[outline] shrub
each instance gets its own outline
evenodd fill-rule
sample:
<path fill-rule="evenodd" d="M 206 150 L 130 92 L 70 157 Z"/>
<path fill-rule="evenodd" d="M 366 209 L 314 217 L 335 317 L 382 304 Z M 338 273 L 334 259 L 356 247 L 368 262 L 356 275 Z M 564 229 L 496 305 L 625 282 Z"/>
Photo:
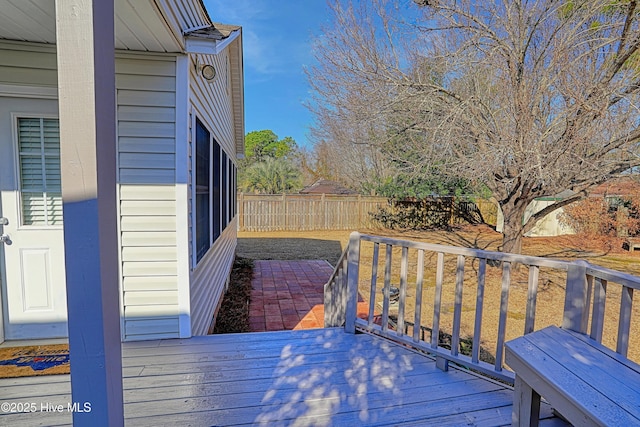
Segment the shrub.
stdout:
<path fill-rule="evenodd" d="M 594 237 L 599 236 L 636 235 L 640 230 L 640 198 L 614 198 L 606 199 L 602 197 L 590 197 L 578 202 L 574 203 L 565 207 L 563 212 L 559 217 L 561 223 L 574 229 L 576 233 Z"/>
<path fill-rule="evenodd" d="M 457 200 L 452 197 L 431 197 L 423 199 L 405 199 L 401 200 L 395 199 L 389 199 L 389 207 L 379 208 L 376 212 L 370 213 L 374 221 L 384 228 L 401 230 L 406 229 L 414 230 L 437 229 L 447 229 L 456 224 L 464 221 L 475 224 L 484 222 L 480 211 L 474 203 L 463 200 Z"/>

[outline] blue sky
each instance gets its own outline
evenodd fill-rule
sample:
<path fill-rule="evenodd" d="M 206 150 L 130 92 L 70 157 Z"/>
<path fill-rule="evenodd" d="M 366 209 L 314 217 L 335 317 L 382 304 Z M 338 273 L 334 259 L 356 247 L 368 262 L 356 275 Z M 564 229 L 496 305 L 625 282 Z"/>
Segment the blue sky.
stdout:
<path fill-rule="evenodd" d="M 245 77 L 245 121 L 246 132 L 271 128 L 280 138 L 292 136 L 300 146 L 310 146 L 307 137 L 312 118 L 308 110 L 303 106 L 303 102 L 309 98 L 309 89 L 302 67 L 313 63 L 311 52 L 312 35 L 319 35 L 321 25 L 328 24 L 328 8 L 325 0 L 236 0 L 232 1 L 212 0 L 204 0 L 205 5 L 213 21 L 243 26 L 244 69 Z"/>

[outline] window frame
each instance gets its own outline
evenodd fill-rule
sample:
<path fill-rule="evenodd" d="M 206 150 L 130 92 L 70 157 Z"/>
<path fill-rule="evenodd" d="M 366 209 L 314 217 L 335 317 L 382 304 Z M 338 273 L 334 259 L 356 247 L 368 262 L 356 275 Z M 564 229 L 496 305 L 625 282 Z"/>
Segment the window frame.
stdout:
<path fill-rule="evenodd" d="M 191 236 L 192 266 L 194 270 L 233 221 L 237 207 L 233 205 L 236 203 L 236 186 L 237 166 L 233 163 L 232 158 L 224 149 L 200 115 L 194 113 L 192 120 L 191 143 L 191 169 L 190 173 L 191 195 Z M 209 231 L 208 246 L 204 251 L 199 238 L 198 215 L 198 131 L 200 125 L 209 135 L 209 156 L 208 175 L 209 179 L 208 216 Z"/>
<path fill-rule="evenodd" d="M 195 121 L 194 140 L 195 146 L 193 188 L 194 188 L 193 205 L 194 218 L 193 222 L 194 244 L 194 257 L 197 264 L 211 247 L 211 154 L 211 133 L 197 117 Z M 200 170 L 200 160 L 206 158 L 206 171 Z M 206 219 L 199 216 L 201 207 L 205 207 Z M 200 139 L 200 128 L 206 135 L 204 141 Z M 200 184 L 200 178 L 206 178 L 206 184 Z M 201 150 L 200 142 L 207 148 Z M 201 204 L 200 197 L 206 197 Z M 204 238 L 200 233 L 205 233 Z M 201 241 L 206 238 L 205 242 Z"/>

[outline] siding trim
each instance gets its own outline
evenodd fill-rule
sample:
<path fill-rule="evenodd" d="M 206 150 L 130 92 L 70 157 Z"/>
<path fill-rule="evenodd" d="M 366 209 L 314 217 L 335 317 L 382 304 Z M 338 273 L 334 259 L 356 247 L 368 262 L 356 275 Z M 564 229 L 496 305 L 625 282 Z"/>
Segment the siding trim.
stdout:
<path fill-rule="evenodd" d="M 190 268 L 189 245 L 189 164 L 189 140 L 190 136 L 189 115 L 189 58 L 185 54 L 176 57 L 176 153 L 175 157 L 176 163 L 176 235 L 178 296 L 179 320 L 179 338 L 186 338 L 191 336 Z"/>
<path fill-rule="evenodd" d="M 118 276 L 119 298 L 120 326 L 120 336 L 121 342 L 125 342 L 126 336 L 125 300 L 124 274 L 123 264 L 122 217 L 121 207 L 122 201 L 121 191 L 122 187 L 119 181 L 120 164 L 119 157 L 120 150 L 119 123 L 117 112 L 119 106 L 118 99 L 118 90 L 116 86 L 116 98 L 115 102 L 116 110 L 116 133 L 115 131 L 116 155 L 115 163 L 116 171 L 116 192 L 117 196 L 116 207 L 116 218 L 118 253 Z"/>
<path fill-rule="evenodd" d="M 222 52 L 235 40 L 240 36 L 240 29 L 233 31 L 228 37 L 221 40 L 217 40 L 205 39 L 201 37 L 189 36 L 186 37 L 186 52 L 193 54 L 216 55 Z"/>
<path fill-rule="evenodd" d="M 14 97 L 36 99 L 57 99 L 58 95 L 57 88 L 53 87 L 31 86 L 5 84 L 0 84 L 0 96 L 9 97 Z"/>
<path fill-rule="evenodd" d="M 193 233 L 193 226 L 196 220 L 195 215 L 195 210 L 194 206 L 196 197 L 196 189 L 194 184 L 193 186 L 193 181 L 190 181 L 188 188 L 191 209 L 189 213 L 190 217 L 189 227 L 187 232 L 190 239 L 190 251 L 189 268 L 191 272 L 197 267 L 197 257 L 196 240 L 192 234 Z M 191 103 L 189 109 L 189 114 L 188 118 L 189 122 L 189 147 L 190 153 L 189 157 L 190 169 L 190 174 L 194 173 L 195 169 L 195 158 L 194 149 L 195 151 L 193 133 L 195 126 L 195 121 L 198 113 Z"/>

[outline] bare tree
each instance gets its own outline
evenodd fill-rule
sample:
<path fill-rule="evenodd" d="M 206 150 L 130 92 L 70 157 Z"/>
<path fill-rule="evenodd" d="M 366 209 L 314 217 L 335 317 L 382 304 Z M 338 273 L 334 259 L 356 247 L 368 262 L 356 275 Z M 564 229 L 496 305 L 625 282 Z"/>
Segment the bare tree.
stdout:
<path fill-rule="evenodd" d="M 365 132 L 371 137 L 357 142 L 375 144 L 417 171 L 436 164 L 441 172 L 470 179 L 488 186 L 498 200 L 505 217 L 503 251 L 520 252 L 523 235 L 536 221 L 551 211 L 584 197 L 590 188 L 639 165 L 640 119 L 640 8 L 636 1 L 626 0 L 456 0 L 410 1 L 375 0 L 343 4 L 338 0 L 331 5 L 335 22 L 316 39 L 316 65 L 307 71 L 316 96 L 312 105 L 320 130 L 334 121 Z M 572 189 L 571 195 L 522 222 L 526 206 L 537 197 L 553 195 Z"/>
<path fill-rule="evenodd" d="M 317 178 L 324 178 L 334 180 L 359 191 L 370 191 L 375 185 L 393 174 L 391 166 L 376 144 L 365 143 L 361 141 L 370 141 L 366 129 L 355 127 L 334 118 L 326 117 L 327 121 L 323 126 L 312 130 L 311 136 L 314 141 L 313 152 L 307 156 L 310 160 L 305 162 L 304 168 L 309 173 Z"/>

